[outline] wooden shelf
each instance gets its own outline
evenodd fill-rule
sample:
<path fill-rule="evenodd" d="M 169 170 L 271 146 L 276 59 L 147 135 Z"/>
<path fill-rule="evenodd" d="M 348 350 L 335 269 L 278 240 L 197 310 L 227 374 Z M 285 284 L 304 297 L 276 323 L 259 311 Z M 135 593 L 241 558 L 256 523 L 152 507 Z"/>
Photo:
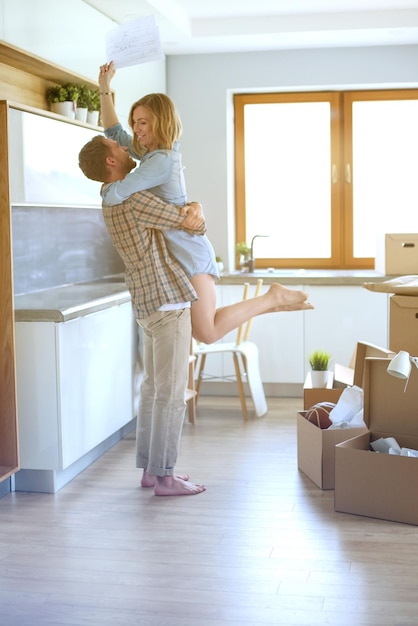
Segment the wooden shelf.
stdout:
<path fill-rule="evenodd" d="M 46 90 L 48 86 L 68 82 L 83 84 L 90 88 L 98 88 L 98 83 L 70 71 L 34 55 L 28 53 L 4 41 L 0 41 L 0 99 L 10 100 L 48 111 L 49 107 L 46 97 Z"/>

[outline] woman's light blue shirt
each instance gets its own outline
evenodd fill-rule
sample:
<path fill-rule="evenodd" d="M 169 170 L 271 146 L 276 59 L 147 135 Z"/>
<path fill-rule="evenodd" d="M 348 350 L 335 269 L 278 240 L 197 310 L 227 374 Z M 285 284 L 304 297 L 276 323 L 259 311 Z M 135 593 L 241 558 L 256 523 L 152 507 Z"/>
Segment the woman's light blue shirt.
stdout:
<path fill-rule="evenodd" d="M 146 190 L 150 191 L 163 200 L 172 204 L 183 206 L 187 201 L 187 195 L 181 156 L 177 142 L 172 150 L 156 150 L 145 155 L 141 160 L 140 164 L 122 180 L 111 183 L 104 186 L 102 193 L 104 203 L 111 206 L 120 204 L 135 192 Z M 180 229 L 163 231 L 169 252 L 181 263 L 189 278 L 197 274 L 210 274 L 219 277 L 214 251 L 210 242 L 206 236 L 194 235 Z M 106 130 L 105 136 L 117 141 L 119 145 L 128 147 L 129 155 L 138 160 L 138 155 L 132 151 L 132 137 L 118 124 Z"/>

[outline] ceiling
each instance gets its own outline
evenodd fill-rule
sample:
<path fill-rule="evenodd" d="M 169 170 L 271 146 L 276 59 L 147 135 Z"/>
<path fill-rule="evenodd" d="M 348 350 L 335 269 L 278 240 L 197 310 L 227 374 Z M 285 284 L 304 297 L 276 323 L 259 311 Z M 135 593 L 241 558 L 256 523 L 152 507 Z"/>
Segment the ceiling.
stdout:
<path fill-rule="evenodd" d="M 154 14 L 159 28 L 163 49 L 166 55 L 276 50 L 307 48 L 418 44 L 418 0 L 83 0 L 86 4 L 115 21 L 115 25 L 127 22 L 142 16 Z"/>

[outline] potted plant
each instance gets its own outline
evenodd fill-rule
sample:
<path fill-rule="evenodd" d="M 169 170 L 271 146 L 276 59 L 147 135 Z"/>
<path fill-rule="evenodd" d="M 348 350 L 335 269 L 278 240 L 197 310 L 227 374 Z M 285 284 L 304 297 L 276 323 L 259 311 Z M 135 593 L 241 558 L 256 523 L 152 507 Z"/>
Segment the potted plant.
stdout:
<path fill-rule="evenodd" d="M 219 273 L 222 273 L 224 270 L 224 265 L 221 257 L 220 256 L 216 256 L 216 261 L 218 268 Z"/>
<path fill-rule="evenodd" d="M 251 253 L 251 249 L 247 244 L 246 242 L 240 242 L 236 244 L 236 251 L 239 256 L 238 266 L 242 268 L 240 269 L 244 269 L 247 267 L 248 269 L 248 262 L 250 258 Z"/>
<path fill-rule="evenodd" d="M 97 126 L 99 122 L 100 110 L 100 94 L 98 89 L 89 89 L 89 98 L 88 107 L 87 122 L 93 125 Z"/>
<path fill-rule="evenodd" d="M 48 86 L 46 93 L 46 97 L 49 103 L 52 104 L 63 102 L 67 100 L 67 92 L 65 88 L 61 85 L 54 85 L 49 87 Z"/>
<path fill-rule="evenodd" d="M 67 93 L 67 100 L 77 103 L 80 93 L 80 85 L 71 83 L 65 83 L 63 86 Z"/>
<path fill-rule="evenodd" d="M 87 121 L 87 116 L 90 104 L 91 98 L 90 94 L 91 90 L 85 85 L 80 85 L 79 90 L 79 95 L 77 101 L 75 116 L 77 120 L 85 122 Z"/>
<path fill-rule="evenodd" d="M 80 88 L 78 85 L 70 83 L 66 83 L 62 85 L 54 85 L 47 88 L 46 97 L 51 106 L 52 111 L 71 118 L 75 117 L 76 104 L 80 93 Z"/>
<path fill-rule="evenodd" d="M 326 351 L 320 350 L 315 350 L 308 356 L 308 360 L 312 370 L 311 373 L 312 383 L 312 387 L 326 387 L 328 379 L 328 372 L 329 364 L 331 357 L 330 353 Z"/>

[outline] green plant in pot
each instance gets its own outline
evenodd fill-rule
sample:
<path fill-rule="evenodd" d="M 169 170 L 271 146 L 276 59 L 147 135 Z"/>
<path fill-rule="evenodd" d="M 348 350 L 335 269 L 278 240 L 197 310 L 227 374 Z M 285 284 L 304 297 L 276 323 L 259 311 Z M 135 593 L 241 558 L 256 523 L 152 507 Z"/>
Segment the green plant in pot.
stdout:
<path fill-rule="evenodd" d="M 224 265 L 221 257 L 220 256 L 216 256 L 216 261 L 218 268 L 218 270 L 221 274 L 224 270 Z"/>
<path fill-rule="evenodd" d="M 77 103 L 78 99 L 80 95 L 80 85 L 75 84 L 71 83 L 65 83 L 63 86 L 67 93 L 67 100 Z"/>
<path fill-rule="evenodd" d="M 315 350 L 308 356 L 308 360 L 312 370 L 311 372 L 312 384 L 313 387 L 326 387 L 328 380 L 328 373 L 331 356 L 329 352 L 321 350 Z"/>
<path fill-rule="evenodd" d="M 51 104 L 53 104 L 67 101 L 67 90 L 61 85 L 54 85 L 47 88 L 46 95 L 47 101 Z"/>
<path fill-rule="evenodd" d="M 86 122 L 91 98 L 91 90 L 87 86 L 83 84 L 79 86 L 79 95 L 77 101 L 75 116 L 76 119 L 83 122 Z"/>
<path fill-rule="evenodd" d="M 246 242 L 240 242 L 236 244 L 236 251 L 239 256 L 238 265 L 243 269 L 248 268 L 248 262 L 250 258 L 251 253 L 251 249 Z"/>
<path fill-rule="evenodd" d="M 90 98 L 88 107 L 89 111 L 100 111 L 100 94 L 98 89 L 90 89 L 90 95 L 89 93 Z"/>
<path fill-rule="evenodd" d="M 94 125 L 98 125 L 99 121 L 100 113 L 100 94 L 98 89 L 90 89 L 89 92 L 88 113 L 87 118 L 87 122 L 88 122 Z"/>
<path fill-rule="evenodd" d="M 91 98 L 90 95 L 91 90 L 85 85 L 80 85 L 79 90 L 79 94 L 77 102 L 77 107 L 85 109 L 84 108 L 88 110 L 89 108 Z"/>
<path fill-rule="evenodd" d="M 46 93 L 46 97 L 51 106 L 53 112 L 73 118 L 75 117 L 75 112 L 76 104 L 80 94 L 80 89 L 79 85 L 68 83 L 61 85 L 53 85 L 47 88 Z"/>

